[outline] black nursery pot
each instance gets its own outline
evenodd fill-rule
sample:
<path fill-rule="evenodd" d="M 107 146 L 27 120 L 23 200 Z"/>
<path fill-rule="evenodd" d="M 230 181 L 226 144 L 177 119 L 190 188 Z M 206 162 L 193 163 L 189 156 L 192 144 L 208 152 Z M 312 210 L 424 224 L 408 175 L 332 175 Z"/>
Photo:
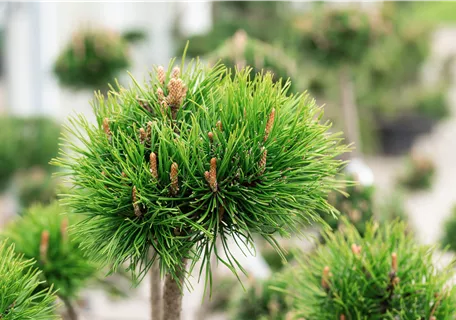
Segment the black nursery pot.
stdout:
<path fill-rule="evenodd" d="M 390 155 L 401 155 L 409 152 L 415 140 L 421 135 L 429 133 L 433 128 L 435 124 L 435 120 L 419 114 L 407 113 L 393 119 L 380 119 L 377 129 L 381 147 L 383 154 Z"/>

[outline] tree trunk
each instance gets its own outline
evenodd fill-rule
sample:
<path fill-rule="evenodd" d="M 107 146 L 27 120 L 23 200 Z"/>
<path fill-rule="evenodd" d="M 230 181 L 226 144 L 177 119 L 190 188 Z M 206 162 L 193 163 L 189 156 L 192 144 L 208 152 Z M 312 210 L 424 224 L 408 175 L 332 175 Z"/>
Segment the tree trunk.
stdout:
<path fill-rule="evenodd" d="M 150 272 L 151 282 L 150 281 L 151 287 L 151 293 L 150 297 L 151 303 L 151 320 L 162 320 L 162 287 L 161 283 L 160 270 L 158 260 L 156 260 L 153 264 Z"/>
<path fill-rule="evenodd" d="M 66 298 L 60 297 L 60 298 L 64 304 L 67 312 L 67 316 L 68 320 L 77 320 L 78 318 L 78 316 L 75 309 L 70 301 Z"/>
<path fill-rule="evenodd" d="M 182 262 L 181 269 L 178 280 L 174 279 L 170 274 L 165 275 L 165 280 L 163 298 L 163 320 L 180 320 L 182 307 L 183 289 L 186 264 L 186 258 Z"/>
<path fill-rule="evenodd" d="M 344 125 L 344 129 L 348 142 L 354 144 L 355 148 L 351 154 L 352 157 L 361 156 L 361 146 L 359 122 L 358 112 L 356 104 L 356 99 L 355 95 L 354 88 L 350 67 L 348 65 L 344 65 L 340 68 L 339 75 L 339 82 L 341 106 L 342 111 L 343 115 Z"/>

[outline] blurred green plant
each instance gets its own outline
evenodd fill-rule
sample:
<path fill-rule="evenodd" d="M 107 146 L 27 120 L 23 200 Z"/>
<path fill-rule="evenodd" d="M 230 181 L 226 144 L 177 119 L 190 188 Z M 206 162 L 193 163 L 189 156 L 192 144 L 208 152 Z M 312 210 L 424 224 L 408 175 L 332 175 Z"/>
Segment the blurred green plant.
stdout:
<path fill-rule="evenodd" d="M 260 251 L 261 255 L 268 265 L 272 272 L 278 272 L 282 270 L 289 262 L 293 260 L 294 256 L 294 255 L 293 251 L 288 250 L 284 251 L 283 255 L 278 253 L 274 248 L 269 245 L 265 245 Z"/>
<path fill-rule="evenodd" d="M 155 76 L 143 86 L 133 79 L 134 85 L 129 89 L 122 88 L 109 94 L 107 100 L 98 94 L 94 109 L 98 126 L 92 126 L 84 117 L 72 118 L 67 143 L 71 157 L 64 152 L 53 163 L 64 168 L 75 186 L 64 199 L 73 210 L 87 216 L 78 225 L 78 232 L 83 242 L 82 246 L 98 260 L 113 263 L 113 270 L 126 264 L 136 279 L 141 279 L 156 260 L 165 276 L 164 309 L 167 319 L 177 319 L 180 315 L 181 287 L 185 277 L 185 266 L 188 258 L 191 270 L 197 261 L 202 261 L 201 276 L 210 283 L 210 258 L 212 253 L 234 272 L 240 265 L 226 243 L 232 237 L 247 247 L 256 233 L 280 250 L 275 236 L 301 231 L 301 225 L 321 220 L 317 212 L 333 209 L 326 201 L 327 193 L 340 185 L 333 177 L 344 164 L 337 156 L 348 150 L 338 134 L 329 133 L 330 123 L 320 123 L 321 110 L 308 95 L 287 96 L 287 87 L 275 82 L 270 74 L 249 77 L 250 69 L 242 70 L 231 76 L 222 64 L 208 69 L 193 61 L 186 69 L 157 67 Z M 227 259 L 222 259 L 215 245 L 218 238 Z M 83 148 L 73 142 L 74 137 L 82 143 Z"/>
<path fill-rule="evenodd" d="M 345 185 L 341 192 L 331 192 L 328 197 L 328 201 L 333 207 L 337 209 L 341 216 L 345 216 L 351 224 L 353 224 L 362 237 L 365 232 L 367 223 L 373 219 L 374 215 L 374 197 L 375 187 L 372 185 L 362 185 L 359 181 L 356 176 L 347 174 L 340 177 L 341 180 Z M 340 223 L 339 217 L 322 213 L 321 217 L 331 228 L 333 231 L 339 229 L 339 225 L 344 228 L 345 223 Z"/>
<path fill-rule="evenodd" d="M 211 30 L 205 34 L 193 35 L 189 37 L 180 34 L 181 30 L 177 30 L 177 38 L 181 39 L 181 45 L 177 47 L 177 54 L 182 53 L 187 41 L 190 43 L 187 53 L 189 57 L 205 56 L 216 48 L 222 46 L 225 41 L 230 38 L 239 30 L 244 30 L 250 37 L 266 43 L 289 48 L 292 40 L 291 34 L 294 32 L 290 25 L 289 13 L 290 7 L 290 3 L 277 1 L 221 1 L 212 3 L 212 18 L 213 24 Z"/>
<path fill-rule="evenodd" d="M 432 185 L 433 179 L 435 175 L 436 168 L 434 162 L 430 159 L 426 157 L 412 152 L 410 156 L 406 159 L 406 170 L 404 174 L 399 179 L 399 184 L 410 190 L 420 190 L 429 189 Z"/>
<path fill-rule="evenodd" d="M 442 246 L 447 247 L 451 250 L 455 252 L 456 252 L 456 206 L 454 207 L 453 207 L 451 215 L 446 219 L 444 224 L 442 242 Z"/>
<path fill-rule="evenodd" d="M 282 277 L 282 286 L 276 289 L 280 292 L 284 291 L 294 298 L 293 309 L 298 317 L 309 319 L 452 319 L 455 317 L 456 289 L 450 282 L 454 274 L 453 263 L 441 270 L 436 270 L 433 263 L 433 250 L 428 247 L 418 245 L 413 237 L 405 231 L 407 226 L 403 223 L 396 222 L 380 227 L 376 224 L 368 224 L 364 237 L 359 234 L 354 226 L 347 224 L 344 233 L 326 233 L 326 244 L 318 247 L 313 254 L 297 254 L 298 266 Z"/>
<path fill-rule="evenodd" d="M 242 30 L 238 30 L 232 37 L 228 39 L 219 47 L 204 56 L 209 62 L 213 64 L 220 61 L 229 68 L 243 69 L 247 66 L 250 67 L 250 77 L 253 79 L 257 73 L 268 72 L 272 73 L 274 81 L 281 81 L 283 86 L 290 77 L 293 80 L 289 86 L 291 91 L 294 91 L 294 84 L 299 81 L 294 79 L 297 74 L 297 62 L 289 56 L 284 51 L 279 48 L 258 40 L 251 38 Z"/>
<path fill-rule="evenodd" d="M 277 288 L 285 289 L 286 287 L 283 282 L 277 281 L 274 275 L 270 279 L 259 281 L 251 280 L 248 288 L 237 294 L 233 295 L 230 309 L 231 313 L 230 319 L 235 320 L 284 320 L 289 319 L 291 315 L 290 311 L 291 297 L 284 292 L 277 290 Z"/>
<path fill-rule="evenodd" d="M 43 320 L 58 319 L 55 313 L 55 290 L 51 287 L 42 290 L 38 288 L 41 286 L 40 271 L 34 267 L 34 260 L 25 260 L 22 255 L 16 255 L 14 246 L 8 245 L 6 241 L 1 241 L 0 247 L 0 318 L 6 320 L 22 320 L 26 319 Z"/>
<path fill-rule="evenodd" d="M 60 133 L 60 126 L 50 119 L 41 117 L 24 118 L 4 116 L 6 117 L 0 117 L 0 138 L 2 142 L 2 148 L 0 148 L 0 191 L 8 186 L 11 179 L 18 170 L 25 169 L 29 169 L 33 167 L 39 167 L 46 171 L 53 169 L 48 163 L 51 159 L 57 155 L 59 146 L 58 144 Z"/>
<path fill-rule="evenodd" d="M 338 67 L 344 64 L 356 64 L 363 60 L 370 48 L 380 37 L 389 32 L 389 26 L 384 20 L 382 16 L 375 11 L 369 12 L 351 7 L 340 8 L 331 6 L 319 6 L 304 15 L 297 18 L 295 22 L 295 26 L 299 35 L 299 47 L 307 54 L 312 56 L 315 61 L 319 61 L 326 66 L 334 66 Z"/>
<path fill-rule="evenodd" d="M 404 200 L 402 190 L 398 190 L 397 187 L 395 190 L 386 196 L 382 197 L 382 201 L 378 204 L 378 208 L 376 218 L 380 224 L 388 224 L 393 221 L 398 220 L 408 224 L 408 215 L 404 204 Z"/>
<path fill-rule="evenodd" d="M 147 39 L 147 34 L 144 30 L 140 29 L 131 29 L 122 33 L 122 38 L 128 43 L 134 44 L 139 43 Z"/>
<path fill-rule="evenodd" d="M 19 173 L 15 183 L 17 192 L 17 196 L 19 203 L 22 208 L 27 208 L 35 203 L 48 204 L 57 198 L 57 185 L 58 187 L 57 179 L 52 178 L 51 174 L 50 174 L 38 167 L 27 170 L 24 170 Z"/>
<path fill-rule="evenodd" d="M 98 89 L 102 90 L 107 89 L 108 82 L 113 82 L 118 73 L 129 66 L 130 62 L 127 41 L 114 31 L 107 29 L 86 29 L 81 30 L 74 34 L 71 40 L 58 57 L 54 65 L 54 72 L 61 84 L 73 89 Z"/>
<path fill-rule="evenodd" d="M 40 278 L 44 281 L 39 287 L 43 289 L 53 287 L 58 290 L 57 294 L 66 306 L 70 319 L 78 319 L 74 306 L 74 302 L 80 290 L 86 286 L 88 281 L 94 278 L 99 266 L 91 260 L 84 256 L 80 241 L 66 230 L 78 220 L 76 216 L 72 215 L 68 216 L 63 214 L 63 209 L 55 202 L 47 206 L 39 205 L 33 206 L 26 210 L 23 215 L 10 223 L 2 233 L 9 243 L 14 243 L 16 252 L 22 254 L 25 258 L 34 260 L 32 267 L 41 270 Z"/>

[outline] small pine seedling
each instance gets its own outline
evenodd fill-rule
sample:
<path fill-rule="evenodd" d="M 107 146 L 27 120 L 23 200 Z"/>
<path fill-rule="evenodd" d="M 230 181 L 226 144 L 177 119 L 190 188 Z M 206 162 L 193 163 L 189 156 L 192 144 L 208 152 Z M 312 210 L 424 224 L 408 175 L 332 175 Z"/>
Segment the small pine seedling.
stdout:
<path fill-rule="evenodd" d="M 395 222 L 389 225 L 379 227 L 375 224 L 368 224 L 364 237 L 360 236 L 355 227 L 347 224 L 344 233 L 326 234 L 326 244 L 318 247 L 315 253 L 295 256 L 299 263 L 298 267 L 292 270 L 291 275 L 282 278 L 288 283 L 288 292 L 295 297 L 294 308 L 299 316 L 310 319 L 453 319 L 455 315 L 456 289 L 450 283 L 454 274 L 453 264 L 442 270 L 436 270 L 433 264 L 433 249 L 416 244 L 416 240 L 406 232 L 406 227 L 404 223 Z"/>
<path fill-rule="evenodd" d="M 42 282 L 40 279 L 40 271 L 34 267 L 34 260 L 25 260 L 22 255 L 16 255 L 14 251 L 14 246 L 8 245 L 5 240 L 0 243 L 0 319 L 5 320 L 22 320 L 26 319 L 41 320 L 57 319 L 55 312 L 55 293 L 53 288 L 39 289 Z"/>

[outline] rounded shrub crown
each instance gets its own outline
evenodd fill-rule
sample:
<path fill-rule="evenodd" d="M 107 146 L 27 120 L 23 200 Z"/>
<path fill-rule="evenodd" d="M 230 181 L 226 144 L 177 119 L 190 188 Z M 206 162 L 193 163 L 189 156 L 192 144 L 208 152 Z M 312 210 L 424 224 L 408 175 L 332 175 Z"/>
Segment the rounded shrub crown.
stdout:
<path fill-rule="evenodd" d="M 128 44 L 120 35 L 113 31 L 108 29 L 89 29 L 77 32 L 56 60 L 54 67 L 54 72 L 62 84 L 71 88 L 76 89 L 86 88 L 93 89 L 99 89 L 106 88 L 106 82 L 113 81 L 118 72 L 129 65 Z"/>
<path fill-rule="evenodd" d="M 189 258 L 194 262 L 203 257 L 203 266 L 208 267 L 210 254 L 215 250 L 216 237 L 221 239 L 223 249 L 229 257 L 222 261 L 232 268 L 238 264 L 230 253 L 226 240 L 231 235 L 240 243 L 249 243 L 254 232 L 273 242 L 274 234 L 298 229 L 301 223 L 319 219 L 317 209 L 332 210 L 325 199 L 328 192 L 337 187 L 333 177 L 343 163 L 334 158 L 346 149 L 340 142 L 339 136 L 328 133 L 330 126 L 319 122 L 321 111 L 308 96 L 286 96 L 287 88 L 273 82 L 271 74 L 259 75 L 251 80 L 248 69 L 231 75 L 223 65 L 205 69 L 198 63 L 192 64 L 182 72 L 177 66 L 168 70 L 158 67 L 151 80 L 142 87 L 135 81 L 131 89 L 120 88 L 109 93 L 106 99 L 99 95 L 93 104 L 97 122 L 94 126 L 83 117 L 73 118 L 68 143 L 71 151 L 62 154 L 55 162 L 66 169 L 74 185 L 66 201 L 74 210 L 88 217 L 78 225 L 78 233 L 83 236 L 85 248 L 90 252 L 98 252 L 116 267 L 125 262 L 142 274 L 147 270 L 158 254 L 162 270 L 176 276 L 176 267 L 183 258 Z M 151 259 L 149 250 L 152 245 L 156 254 Z M 80 143 L 76 144 L 72 142 L 75 137 Z"/>
<path fill-rule="evenodd" d="M 451 265 L 445 270 L 436 270 L 433 265 L 432 252 L 428 247 L 417 245 L 415 240 L 408 233 L 405 225 L 397 222 L 380 228 L 373 224 L 367 225 L 364 237 L 361 237 L 354 226 L 346 226 L 345 233 L 327 234 L 326 245 L 318 247 L 315 253 L 297 258 L 299 266 L 295 268 L 288 279 L 289 290 L 295 297 L 294 307 L 296 314 L 307 319 L 453 319 L 455 315 L 456 289 L 449 284 L 454 273 Z"/>
<path fill-rule="evenodd" d="M 0 318 L 7 320 L 15 320 L 32 319 L 41 320 L 58 319 L 54 313 L 54 305 L 55 299 L 53 290 L 50 288 L 42 291 L 38 290 L 40 283 L 38 270 L 33 267 L 34 262 L 31 260 L 24 260 L 22 256 L 15 255 L 14 250 L 14 246 L 7 245 L 6 241 L 1 241 L 0 247 Z"/>
<path fill-rule="evenodd" d="M 40 287 L 54 287 L 58 290 L 57 294 L 61 297 L 67 299 L 75 298 L 78 292 L 86 283 L 91 278 L 95 275 L 98 266 L 84 256 L 82 251 L 79 247 L 80 243 L 69 234 L 67 229 L 75 220 L 75 216 L 68 217 L 62 214 L 63 211 L 56 202 L 48 206 L 36 205 L 26 210 L 23 215 L 8 225 L 3 234 L 8 237 L 8 241 L 14 243 L 15 247 L 15 251 L 21 254 L 28 259 L 34 259 L 33 267 L 36 267 L 42 271 L 40 276 L 44 281 Z"/>

